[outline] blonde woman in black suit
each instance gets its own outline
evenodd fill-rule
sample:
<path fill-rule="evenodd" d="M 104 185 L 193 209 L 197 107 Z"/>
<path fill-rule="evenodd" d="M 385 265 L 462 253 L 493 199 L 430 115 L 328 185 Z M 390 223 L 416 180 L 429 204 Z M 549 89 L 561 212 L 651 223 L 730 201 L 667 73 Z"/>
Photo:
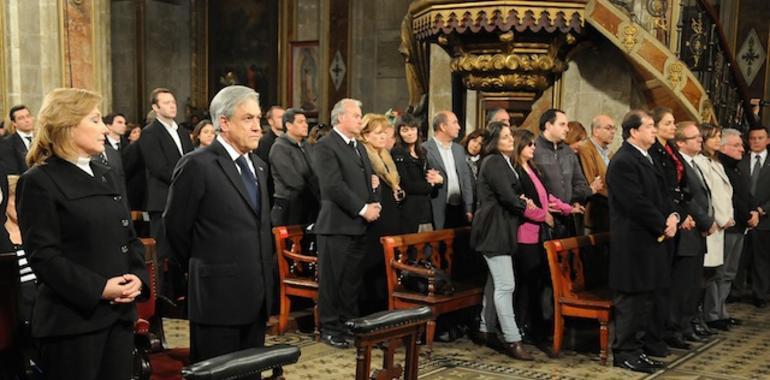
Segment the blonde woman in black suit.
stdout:
<path fill-rule="evenodd" d="M 27 160 L 30 168 L 19 180 L 16 202 L 22 236 L 31 266 L 38 279 L 38 284 L 31 325 L 32 335 L 38 340 L 42 367 L 46 379 L 129 379 L 132 373 L 133 323 L 136 318 L 135 300 L 147 292 L 148 276 L 144 265 L 143 248 L 133 230 L 128 210 L 120 194 L 116 177 L 110 168 L 91 160 L 92 156 L 103 153 L 106 129 L 98 109 L 101 99 L 99 95 L 87 90 L 67 88 L 54 90 L 47 95 L 39 115 L 40 128 L 33 141 Z"/>

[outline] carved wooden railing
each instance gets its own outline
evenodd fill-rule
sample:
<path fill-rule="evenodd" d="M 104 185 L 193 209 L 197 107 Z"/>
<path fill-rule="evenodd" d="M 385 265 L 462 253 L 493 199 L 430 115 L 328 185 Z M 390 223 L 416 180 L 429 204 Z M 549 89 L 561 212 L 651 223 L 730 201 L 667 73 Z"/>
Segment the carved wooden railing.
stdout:
<path fill-rule="evenodd" d="M 745 130 L 752 126 L 759 126 L 759 122 L 753 115 L 746 83 L 738 67 L 733 53 L 727 43 L 718 14 L 707 0 L 610 0 L 610 2 L 627 13 L 632 20 L 657 38 L 660 42 L 669 47 L 697 78 L 705 90 L 713 110 L 713 115 L 704 115 L 704 121 L 716 121 L 720 126 Z"/>

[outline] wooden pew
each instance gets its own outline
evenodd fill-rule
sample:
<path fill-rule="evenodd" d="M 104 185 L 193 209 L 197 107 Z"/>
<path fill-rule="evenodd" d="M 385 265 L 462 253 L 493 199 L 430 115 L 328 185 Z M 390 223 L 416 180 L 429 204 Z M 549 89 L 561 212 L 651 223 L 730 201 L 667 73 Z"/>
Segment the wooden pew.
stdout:
<path fill-rule="evenodd" d="M 592 235 L 553 240 L 544 243 L 547 254 L 553 288 L 554 308 L 554 331 L 553 348 L 554 354 L 558 355 L 561 349 L 563 336 L 564 322 L 564 317 L 578 317 L 598 320 L 600 327 L 600 358 L 602 365 L 606 364 L 608 353 L 608 324 L 611 317 L 612 301 L 611 294 L 608 288 L 587 289 L 583 265 L 586 255 L 598 255 L 602 249 L 608 249 L 609 237 L 608 233 Z"/>
<path fill-rule="evenodd" d="M 442 314 L 481 304 L 483 296 L 483 288 L 479 286 L 454 282 L 455 292 L 449 295 L 437 294 L 435 271 L 410 263 L 410 256 L 429 254 L 433 267 L 441 269 L 451 278 L 454 255 L 454 238 L 470 234 L 470 227 L 383 237 L 380 240 L 384 248 L 388 295 L 389 310 L 395 310 L 426 306 L 430 307 L 433 313 L 433 318 L 429 320 L 426 335 L 427 353 L 430 355 L 435 334 L 437 317 Z M 424 294 L 409 290 L 402 286 L 401 280 L 406 272 L 428 279 L 428 293 Z"/>
<path fill-rule="evenodd" d="M 288 296 L 293 296 L 312 299 L 314 304 L 315 337 L 319 338 L 319 318 L 317 302 L 318 294 L 318 284 L 317 257 L 306 255 L 302 250 L 302 241 L 305 231 L 304 227 L 300 225 L 292 226 L 277 226 L 272 229 L 275 241 L 276 257 L 278 264 L 280 295 L 280 309 L 278 325 L 278 334 L 282 335 L 285 331 L 291 309 L 291 300 Z"/>

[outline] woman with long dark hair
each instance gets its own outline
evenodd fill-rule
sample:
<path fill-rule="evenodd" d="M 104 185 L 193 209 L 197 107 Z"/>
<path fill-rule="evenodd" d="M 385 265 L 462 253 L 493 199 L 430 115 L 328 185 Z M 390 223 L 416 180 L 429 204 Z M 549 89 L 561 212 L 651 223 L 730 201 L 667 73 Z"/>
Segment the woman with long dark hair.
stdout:
<path fill-rule="evenodd" d="M 438 188 L 443 185 L 443 178 L 437 170 L 428 168 L 425 153 L 421 146 L 421 138 L 417 122 L 409 116 L 403 116 L 396 121 L 396 143 L 391 151 L 391 155 L 396 166 L 401 180 L 401 187 L 405 192 L 405 197 L 402 203 L 400 218 L 405 233 L 429 231 L 433 230 L 430 198 L 436 197 Z"/>
<path fill-rule="evenodd" d="M 520 285 L 516 294 L 516 309 L 523 327 L 522 329 L 530 340 L 539 346 L 544 344 L 549 334 L 549 329 L 545 322 L 545 315 L 552 315 L 543 311 L 543 305 L 552 302 L 546 290 L 550 282 L 546 254 L 542 246 L 543 242 L 548 239 L 548 229 L 554 225 L 552 213 L 557 212 L 563 215 L 582 213 L 582 207 L 570 205 L 547 192 L 532 161 L 535 149 L 534 134 L 526 129 L 518 129 L 513 132 L 514 148 L 512 154 L 512 161 L 521 181 L 523 194 L 535 204 L 532 209 L 528 210 L 517 231 L 518 249 L 514 257 L 514 264 Z"/>
<path fill-rule="evenodd" d="M 513 293 L 516 284 L 511 257 L 517 252 L 517 231 L 519 223 L 530 203 L 523 197 L 519 176 L 514 170 L 510 156 L 513 151 L 514 143 L 510 128 L 501 122 L 492 122 L 488 127 L 488 134 L 483 149 L 483 158 L 480 167 L 477 185 L 478 199 L 477 209 L 472 225 L 470 241 L 472 248 L 483 255 L 489 269 L 489 274 L 485 288 L 485 299 L 494 301 L 484 303 L 484 309 L 494 308 L 503 333 L 502 351 L 508 356 L 522 360 L 533 360 L 531 354 L 523 347 L 513 308 Z M 480 332 L 491 346 L 495 340 L 495 326 L 487 317 L 490 313 L 486 310 L 482 310 L 482 321 Z"/>

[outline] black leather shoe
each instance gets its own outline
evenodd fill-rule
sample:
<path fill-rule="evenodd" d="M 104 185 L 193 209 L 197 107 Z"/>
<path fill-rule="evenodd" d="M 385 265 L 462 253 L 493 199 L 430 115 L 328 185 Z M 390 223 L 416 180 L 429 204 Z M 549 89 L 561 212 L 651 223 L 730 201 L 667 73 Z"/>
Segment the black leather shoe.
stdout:
<path fill-rule="evenodd" d="M 716 321 L 712 321 L 706 322 L 706 323 L 709 328 L 716 329 L 724 331 L 729 331 L 729 321 L 725 320 L 714 320 Z"/>
<path fill-rule="evenodd" d="M 666 344 L 670 347 L 676 349 L 687 350 L 691 349 L 691 345 L 680 338 L 678 337 L 673 337 L 675 338 L 670 338 L 665 340 Z"/>
<path fill-rule="evenodd" d="M 702 337 L 708 337 L 712 335 L 716 334 L 716 332 L 714 332 L 706 327 L 706 326 L 699 323 L 692 323 L 693 332 L 699 336 Z"/>
<path fill-rule="evenodd" d="M 731 326 L 738 326 L 743 324 L 743 321 L 739 319 L 735 318 L 729 318 L 724 320 Z"/>
<path fill-rule="evenodd" d="M 666 363 L 661 361 L 655 360 L 642 353 L 641 355 L 640 353 L 640 358 L 646 363 L 651 366 L 658 369 L 660 368 L 664 368 L 667 364 Z"/>
<path fill-rule="evenodd" d="M 345 340 L 343 336 L 327 334 L 322 334 L 321 341 L 326 344 L 335 348 L 341 349 L 345 349 L 350 347 L 350 345 L 347 340 Z"/>
<path fill-rule="evenodd" d="M 633 371 L 637 372 L 650 373 L 654 373 L 657 369 L 650 365 L 641 358 L 637 356 L 637 358 L 628 359 L 624 360 L 617 360 L 612 364 L 616 367 L 624 368 Z"/>
<path fill-rule="evenodd" d="M 692 333 L 688 333 L 683 335 L 683 340 L 688 342 L 701 343 L 705 342 L 707 340 L 706 339 L 696 334 Z"/>
<path fill-rule="evenodd" d="M 754 306 L 761 309 L 766 307 L 767 306 L 768 302 L 769 301 L 757 298 L 754 298 L 753 302 Z"/>

